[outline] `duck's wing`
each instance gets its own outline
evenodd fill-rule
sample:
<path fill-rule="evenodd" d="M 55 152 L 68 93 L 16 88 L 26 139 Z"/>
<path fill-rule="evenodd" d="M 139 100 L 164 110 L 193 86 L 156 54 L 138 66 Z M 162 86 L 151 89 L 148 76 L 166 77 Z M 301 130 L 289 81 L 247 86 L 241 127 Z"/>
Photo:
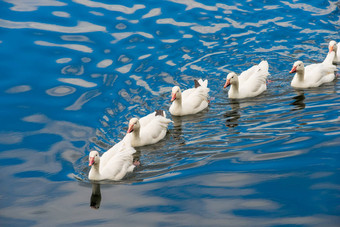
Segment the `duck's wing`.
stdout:
<path fill-rule="evenodd" d="M 193 114 L 198 112 L 202 110 L 208 106 L 208 97 L 209 88 L 201 86 L 200 86 L 191 92 L 190 95 L 186 96 L 182 100 L 182 105 L 183 111 L 187 114 Z"/>
<path fill-rule="evenodd" d="M 239 83 L 243 83 L 247 81 L 259 68 L 259 66 L 257 65 L 255 65 L 253 66 L 247 70 L 242 72 L 238 77 L 239 81 Z"/>
<path fill-rule="evenodd" d="M 335 65 L 326 63 L 328 64 L 320 64 L 320 69 L 319 67 L 320 72 L 320 76 L 315 78 L 317 79 L 315 83 L 316 83 L 317 86 L 320 86 L 321 84 L 333 81 L 335 77 L 335 73 L 337 70 Z"/>
<path fill-rule="evenodd" d="M 251 79 L 257 72 L 261 70 L 263 72 L 268 72 L 269 66 L 267 61 L 262 61 L 257 65 L 255 65 L 250 68 L 247 70 L 241 73 L 238 78 L 240 83 L 243 83 Z"/>
<path fill-rule="evenodd" d="M 140 138 L 143 142 L 143 144 L 153 144 L 159 141 L 165 137 L 167 131 L 168 125 L 172 121 L 163 116 L 159 115 L 157 115 L 149 124 L 141 128 L 140 134 Z"/>
<path fill-rule="evenodd" d="M 246 75 L 248 76 L 248 79 L 241 84 L 240 86 L 242 86 L 242 90 L 245 90 L 250 92 L 255 93 L 260 89 L 265 89 L 266 86 L 264 86 L 266 83 L 267 78 L 269 74 L 268 69 L 269 68 L 268 63 L 267 61 L 263 61 L 253 69 L 257 69 L 252 71 L 254 73 L 250 75 Z"/>
<path fill-rule="evenodd" d="M 117 152 L 122 151 L 123 147 L 123 143 L 122 141 L 118 143 L 113 146 L 102 155 L 100 161 L 101 159 L 100 163 L 100 167 L 102 168 L 106 166 L 109 161 Z"/>
<path fill-rule="evenodd" d="M 195 92 L 197 88 L 189 88 L 191 89 L 187 89 L 183 91 L 181 95 L 182 95 L 182 100 L 185 99 L 191 95 Z"/>
<path fill-rule="evenodd" d="M 124 144 L 121 148 L 120 152 L 117 152 L 107 163 L 103 169 L 101 169 L 101 175 L 102 175 L 104 179 L 116 180 L 120 180 L 125 176 L 128 171 L 128 168 L 132 165 L 133 161 L 133 154 L 136 150 L 130 146 Z"/>
<path fill-rule="evenodd" d="M 156 112 L 157 111 L 153 112 L 139 119 L 139 124 L 140 122 L 141 127 L 148 125 L 149 123 L 153 121 L 153 120 L 156 116 Z"/>

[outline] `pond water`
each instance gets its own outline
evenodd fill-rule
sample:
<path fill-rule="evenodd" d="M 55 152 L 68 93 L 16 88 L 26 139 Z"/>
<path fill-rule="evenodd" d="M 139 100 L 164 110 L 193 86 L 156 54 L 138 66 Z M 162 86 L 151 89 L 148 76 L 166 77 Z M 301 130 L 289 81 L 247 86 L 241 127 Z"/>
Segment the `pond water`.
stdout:
<path fill-rule="evenodd" d="M 320 62 L 326 57 L 329 40 L 340 41 L 340 1 L 264 0 L 231 1 L 173 0 L 164 1 L 44 0 L 33 1 L 1 0 L 0 5 L 0 76 L 1 80 L 0 141 L 0 226 L 246 226 L 338 226 L 340 222 L 340 84 L 338 79 L 314 89 L 296 90 L 289 86 L 292 76 L 289 72 L 295 60 L 301 60 L 308 64 Z M 129 119 L 146 115 L 156 109 L 164 109 L 173 121 L 164 140 L 156 144 L 139 148 L 136 156 L 142 164 L 120 182 L 104 182 L 100 185 L 91 184 L 87 178 L 89 151 L 95 149 L 102 153 L 124 137 Z M 270 73 L 267 91 L 258 97 L 236 101 L 227 99 L 227 89 L 223 89 L 226 76 L 231 70 L 239 73 L 262 60 L 268 60 Z M 184 89 L 194 87 L 193 79 L 209 79 L 211 103 L 208 109 L 199 114 L 180 118 L 169 115 L 171 89 L 175 84 Z"/>

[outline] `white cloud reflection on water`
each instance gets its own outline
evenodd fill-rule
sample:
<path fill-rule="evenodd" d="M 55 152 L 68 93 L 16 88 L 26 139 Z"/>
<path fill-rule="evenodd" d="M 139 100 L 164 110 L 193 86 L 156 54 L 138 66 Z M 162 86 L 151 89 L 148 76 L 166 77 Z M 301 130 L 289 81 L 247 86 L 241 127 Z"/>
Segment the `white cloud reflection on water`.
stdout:
<path fill-rule="evenodd" d="M 14 6 L 10 8 L 10 9 L 14 11 L 23 12 L 36 11 L 39 7 L 44 6 L 54 6 L 59 7 L 67 5 L 68 4 L 55 0 L 33 0 L 35 1 L 29 0 L 4 0 L 4 1 L 14 5 Z"/>
<path fill-rule="evenodd" d="M 82 21 L 78 22 L 78 25 L 71 27 L 63 26 L 59 25 L 42 23 L 38 22 L 17 22 L 1 19 L 0 20 L 0 27 L 6 28 L 17 29 L 27 28 L 41 30 L 51 31 L 63 33 L 83 33 L 101 31 L 106 31 L 105 27 Z"/>
<path fill-rule="evenodd" d="M 261 198 L 261 192 L 253 189 L 255 185 L 267 184 L 281 178 L 289 177 L 285 175 L 234 173 L 218 173 L 213 175 L 208 174 L 190 178 L 179 178 L 160 183 L 132 184 L 101 185 L 101 201 L 99 210 L 90 209 L 91 186 L 88 184 L 69 182 L 62 184 L 39 178 L 29 179 L 21 179 L 21 189 L 26 189 L 30 196 L 30 201 L 18 199 L 17 203 L 22 205 L 13 206 L 1 211 L 2 215 L 10 218 L 26 220 L 36 222 L 35 226 L 60 225 L 78 225 L 89 224 L 105 226 L 122 226 L 128 223 L 137 226 L 152 226 L 156 223 L 167 225 L 198 226 L 265 226 L 299 224 L 299 225 L 316 226 L 325 225 L 334 227 L 339 219 L 335 216 L 329 215 L 307 215 L 283 214 L 281 208 L 285 205 L 278 202 Z M 262 212 L 268 214 L 259 217 L 242 215 L 242 211 Z M 40 191 L 28 192 L 31 184 L 44 184 Z M 40 206 L 35 205 L 39 201 Z M 49 197 L 43 196 L 48 194 Z"/>

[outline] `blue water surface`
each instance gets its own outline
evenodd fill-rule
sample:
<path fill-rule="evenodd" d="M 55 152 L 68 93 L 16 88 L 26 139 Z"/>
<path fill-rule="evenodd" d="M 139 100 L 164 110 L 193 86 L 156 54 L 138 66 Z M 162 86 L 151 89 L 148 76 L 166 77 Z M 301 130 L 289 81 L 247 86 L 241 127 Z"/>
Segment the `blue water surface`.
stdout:
<path fill-rule="evenodd" d="M 270 1 L 172 0 L 165 1 L 51 0 L 24 1 L 18 0 L 1 0 L 0 5 L 0 93 L 0 168 L 0 226 L 340 226 L 340 84 L 338 78 L 318 88 L 295 90 L 289 85 L 293 75 L 288 74 L 295 60 L 302 60 L 306 64 L 321 62 L 327 54 L 329 40 L 340 41 L 340 1 L 274 0 Z M 95 149 L 102 153 L 124 137 L 129 119 L 146 115 L 156 109 L 164 109 L 173 121 L 164 140 L 156 144 L 139 148 L 136 156 L 142 164 L 120 182 L 104 182 L 100 185 L 93 184 L 87 179 L 89 151 Z M 228 99 L 227 92 L 223 87 L 227 73 L 233 71 L 240 73 L 263 59 L 269 62 L 268 90 L 259 97 L 237 101 Z M 208 109 L 196 115 L 179 118 L 171 117 L 169 112 L 171 87 L 178 85 L 185 89 L 193 87 L 193 79 L 209 79 L 211 103 Z"/>

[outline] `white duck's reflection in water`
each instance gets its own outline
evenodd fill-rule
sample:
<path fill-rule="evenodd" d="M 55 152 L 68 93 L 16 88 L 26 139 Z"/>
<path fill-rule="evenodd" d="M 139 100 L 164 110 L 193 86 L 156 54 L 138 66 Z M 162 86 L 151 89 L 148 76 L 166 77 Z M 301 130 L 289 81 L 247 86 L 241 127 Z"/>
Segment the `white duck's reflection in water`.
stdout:
<path fill-rule="evenodd" d="M 185 145 L 185 141 L 183 137 L 182 124 L 182 118 L 180 117 L 173 116 L 172 118 L 174 127 L 173 128 L 170 132 L 173 138 L 181 145 Z"/>
<path fill-rule="evenodd" d="M 172 116 L 173 124 L 173 128 L 170 132 L 174 139 L 178 141 L 180 145 L 185 145 L 185 136 L 193 133 L 195 134 L 197 133 L 196 129 L 192 127 L 192 126 L 200 124 L 205 121 L 207 116 L 206 115 L 210 108 L 206 108 L 199 113 L 190 115 L 182 116 Z"/>
<path fill-rule="evenodd" d="M 99 209 L 101 201 L 101 197 L 100 184 L 94 183 L 92 185 L 92 192 L 90 202 L 90 207 L 94 209 Z"/>
<path fill-rule="evenodd" d="M 225 118 L 227 118 L 225 124 L 228 127 L 232 128 L 238 126 L 239 119 L 241 116 L 239 112 L 240 109 L 240 105 L 238 101 L 234 100 L 232 100 L 230 104 L 231 108 L 231 110 L 226 112 L 224 115 Z"/>
<path fill-rule="evenodd" d="M 300 110 L 304 109 L 306 105 L 305 104 L 304 102 L 305 98 L 304 92 L 300 91 L 296 91 L 298 95 L 293 97 L 294 101 L 291 103 L 289 104 L 294 106 L 295 107 L 291 110 L 293 111 Z"/>

